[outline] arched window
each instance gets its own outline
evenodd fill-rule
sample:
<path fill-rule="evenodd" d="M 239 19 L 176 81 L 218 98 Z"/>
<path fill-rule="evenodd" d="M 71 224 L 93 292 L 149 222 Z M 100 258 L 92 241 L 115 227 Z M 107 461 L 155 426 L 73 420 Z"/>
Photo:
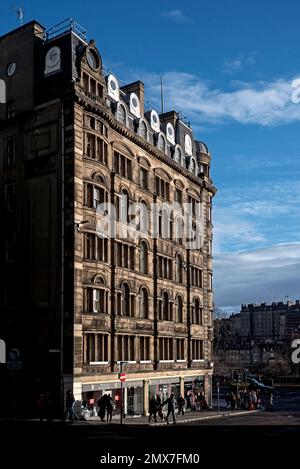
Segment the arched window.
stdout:
<path fill-rule="evenodd" d="M 139 126 L 139 134 L 141 137 L 146 139 L 147 141 L 147 127 L 145 122 L 141 120 Z"/>
<path fill-rule="evenodd" d="M 165 153 L 165 140 L 163 136 L 163 135 L 160 134 L 158 138 L 157 146 L 159 150 L 160 150 Z"/>
<path fill-rule="evenodd" d="M 129 196 L 128 192 L 124 189 L 121 191 L 120 204 L 120 211 L 119 209 L 120 217 L 120 221 L 122 221 L 124 223 L 129 222 Z"/>
<path fill-rule="evenodd" d="M 177 218 L 176 216 L 175 227 L 175 241 L 181 245 L 183 244 L 183 240 L 184 226 L 183 217 L 179 216 Z"/>
<path fill-rule="evenodd" d="M 176 260 L 176 280 L 178 283 L 182 283 L 183 279 L 182 271 L 183 269 L 183 265 L 182 258 L 181 254 L 178 254 Z"/>
<path fill-rule="evenodd" d="M 126 125 L 126 112 L 125 107 L 121 104 L 119 104 L 117 113 L 117 117 L 118 121 L 122 123 L 124 125 Z"/>
<path fill-rule="evenodd" d="M 143 233 L 148 234 L 148 210 L 147 205 L 143 200 L 139 205 L 139 230 Z"/>
<path fill-rule="evenodd" d="M 130 290 L 128 284 L 124 283 L 122 286 L 122 314 L 125 316 L 131 316 L 131 309 L 130 294 Z"/>
<path fill-rule="evenodd" d="M 174 159 L 177 163 L 181 164 L 182 155 L 181 152 L 180 148 L 176 147 L 174 154 Z"/>
<path fill-rule="evenodd" d="M 199 299 L 196 298 L 194 301 L 193 310 L 193 323 L 196 324 L 202 325 L 202 310 Z"/>
<path fill-rule="evenodd" d="M 178 296 L 177 303 L 177 322 L 183 322 L 183 300 L 181 296 Z"/>
<path fill-rule="evenodd" d="M 162 304 L 163 310 L 163 320 L 169 320 L 169 297 L 167 292 L 164 292 L 163 295 L 163 306 Z"/>
<path fill-rule="evenodd" d="M 194 173 L 195 173 L 196 167 L 194 159 L 191 159 L 190 166 L 190 171 Z"/>
<path fill-rule="evenodd" d="M 148 248 L 146 242 L 142 241 L 140 245 L 140 272 L 144 274 L 147 274 L 148 272 Z"/>
<path fill-rule="evenodd" d="M 148 318 L 148 293 L 146 288 L 142 288 L 140 292 L 140 318 Z"/>

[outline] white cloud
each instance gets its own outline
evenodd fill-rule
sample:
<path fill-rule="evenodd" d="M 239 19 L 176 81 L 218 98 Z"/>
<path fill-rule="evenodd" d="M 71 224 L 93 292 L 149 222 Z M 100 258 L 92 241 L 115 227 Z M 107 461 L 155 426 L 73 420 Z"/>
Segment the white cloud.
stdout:
<path fill-rule="evenodd" d="M 185 15 L 182 11 L 178 9 L 173 9 L 175 10 L 165 11 L 161 13 L 162 16 L 170 19 L 177 23 L 188 23 L 193 22 L 193 19 Z"/>
<path fill-rule="evenodd" d="M 251 53 L 247 55 L 245 54 L 241 54 L 237 57 L 233 59 L 228 59 L 230 58 L 225 59 L 223 63 L 223 72 L 228 74 L 232 74 L 238 72 L 247 67 L 252 66 L 256 63 L 257 58 L 257 54 L 255 52 L 251 52 Z"/>
<path fill-rule="evenodd" d="M 277 244 L 266 248 L 247 251 L 216 254 L 214 262 L 214 282 L 215 302 L 218 307 L 227 308 L 235 308 L 230 305 L 239 305 L 245 303 L 266 302 L 290 299 L 300 299 L 300 286 L 299 282 L 300 272 L 300 242 L 293 243 Z"/>
<path fill-rule="evenodd" d="M 227 121 L 234 121 L 244 124 L 258 124 L 264 126 L 270 126 L 300 121 L 300 104 L 294 104 L 291 100 L 293 90 L 291 86 L 292 80 L 279 79 L 271 82 L 258 82 L 250 83 L 236 82 L 237 89 L 230 91 L 224 91 L 213 88 L 212 84 L 197 76 L 192 74 L 176 72 L 169 72 L 164 75 L 164 94 L 166 106 L 183 111 L 188 116 L 194 128 L 208 123 L 215 124 L 221 124 Z M 153 99 L 155 104 L 159 107 L 160 93 L 160 75 L 146 74 L 141 72 L 138 76 L 145 82 L 147 93 Z"/>

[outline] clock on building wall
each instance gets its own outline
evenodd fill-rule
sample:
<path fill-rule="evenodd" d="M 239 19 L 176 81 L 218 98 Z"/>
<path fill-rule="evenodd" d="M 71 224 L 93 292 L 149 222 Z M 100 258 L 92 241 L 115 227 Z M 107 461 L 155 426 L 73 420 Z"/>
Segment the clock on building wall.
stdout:
<path fill-rule="evenodd" d="M 16 70 L 16 63 L 14 62 L 12 62 L 8 64 L 6 71 L 7 75 L 10 76 L 14 75 L 14 74 Z"/>
<path fill-rule="evenodd" d="M 51 73 L 56 71 L 61 70 L 61 51 L 59 47 L 53 46 L 55 47 L 50 48 L 46 54 L 45 59 L 45 74 Z"/>

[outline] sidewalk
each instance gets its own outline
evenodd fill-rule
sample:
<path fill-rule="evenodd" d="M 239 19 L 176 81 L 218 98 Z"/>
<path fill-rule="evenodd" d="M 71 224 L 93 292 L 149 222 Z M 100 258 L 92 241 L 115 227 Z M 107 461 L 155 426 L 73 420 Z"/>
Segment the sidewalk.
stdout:
<path fill-rule="evenodd" d="M 194 411 L 186 413 L 184 416 L 176 416 L 176 424 L 186 423 L 204 420 L 209 420 L 222 418 L 227 417 L 232 417 L 244 415 L 249 415 L 260 411 L 265 409 L 258 409 L 250 411 L 244 410 L 233 410 L 235 411 L 222 410 L 218 413 L 216 410 L 212 410 L 196 412 Z M 127 417 L 123 419 L 123 424 L 126 425 L 161 426 L 168 425 L 166 421 L 159 421 L 159 416 L 156 423 L 152 419 L 149 424 L 148 417 L 142 416 L 136 416 L 134 417 Z M 99 417 L 90 417 L 85 423 L 92 424 L 96 424 L 107 425 L 107 423 L 100 421 Z M 119 424 L 120 420 L 119 416 L 113 416 L 111 424 Z M 169 419 L 169 423 L 173 424 L 172 418 L 170 415 Z"/>

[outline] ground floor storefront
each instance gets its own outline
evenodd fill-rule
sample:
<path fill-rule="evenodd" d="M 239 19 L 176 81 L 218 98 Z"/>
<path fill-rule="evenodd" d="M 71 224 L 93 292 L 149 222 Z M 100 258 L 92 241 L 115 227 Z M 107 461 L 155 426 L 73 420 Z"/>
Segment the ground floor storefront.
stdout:
<path fill-rule="evenodd" d="M 110 381 L 106 382 L 102 381 L 90 383 L 76 383 L 75 394 L 76 398 L 87 402 L 90 407 L 94 407 L 96 413 L 98 400 L 107 393 L 112 399 L 114 407 L 113 414 L 118 416 L 122 407 L 125 416 L 131 417 L 144 415 L 148 415 L 149 402 L 152 397 L 159 398 L 163 403 L 173 392 L 175 399 L 175 404 L 180 394 L 185 400 L 185 411 L 195 410 L 198 399 L 204 399 L 210 408 L 212 405 L 212 373 L 207 373 L 199 372 L 194 374 L 175 376 L 156 376 L 141 380 L 128 378 L 121 386 L 120 380 Z"/>

